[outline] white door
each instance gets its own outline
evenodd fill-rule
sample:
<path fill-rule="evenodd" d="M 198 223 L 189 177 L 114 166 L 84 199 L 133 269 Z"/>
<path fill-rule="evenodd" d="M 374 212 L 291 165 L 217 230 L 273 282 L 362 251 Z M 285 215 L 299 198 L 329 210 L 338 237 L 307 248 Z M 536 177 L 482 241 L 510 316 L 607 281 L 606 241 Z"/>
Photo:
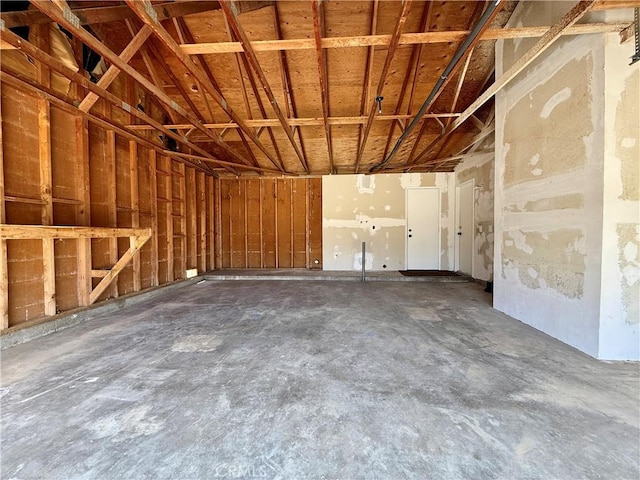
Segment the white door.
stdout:
<path fill-rule="evenodd" d="M 474 234 L 474 181 L 468 181 L 456 188 L 456 222 L 457 226 L 456 237 L 456 270 L 473 277 L 473 256 Z"/>
<path fill-rule="evenodd" d="M 407 270 L 438 270 L 440 266 L 440 194 L 439 188 L 409 188 L 407 192 Z"/>

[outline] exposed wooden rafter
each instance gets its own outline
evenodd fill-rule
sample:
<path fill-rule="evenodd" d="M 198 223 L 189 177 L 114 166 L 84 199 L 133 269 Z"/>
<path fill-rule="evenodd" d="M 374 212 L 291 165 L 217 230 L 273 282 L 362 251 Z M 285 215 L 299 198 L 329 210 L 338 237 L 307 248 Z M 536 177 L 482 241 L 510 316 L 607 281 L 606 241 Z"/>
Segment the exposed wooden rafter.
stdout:
<path fill-rule="evenodd" d="M 381 96 L 383 92 L 386 77 L 399 44 L 399 40 L 407 18 L 412 2 L 411 0 L 403 0 L 402 8 L 394 29 L 380 77 L 376 90 L 376 96 Z M 377 103 L 374 99 L 374 102 L 370 102 L 368 118 L 363 131 L 363 136 L 358 148 L 354 172 L 358 172 L 361 161 L 366 145 L 371 128 L 373 124 L 373 119 L 377 111 Z"/>
<path fill-rule="evenodd" d="M 431 153 L 436 145 L 447 138 L 484 104 L 512 80 L 562 36 L 563 32 L 586 14 L 595 4 L 596 0 L 581 0 L 557 23 L 553 26 L 526 52 L 484 92 L 437 138 L 433 141 L 416 157 L 415 162 L 419 162 L 423 158 Z"/>
<path fill-rule="evenodd" d="M 69 11 L 64 11 L 53 3 L 45 2 L 37 2 L 32 0 L 33 5 L 80 39 L 88 46 L 129 76 L 157 98 L 162 104 L 171 109 L 190 122 L 203 133 L 239 163 L 243 163 L 243 157 L 230 147 L 211 131 L 201 126 L 199 121 L 180 106 L 160 89 L 127 63 L 123 61 L 120 57 L 87 31 L 78 25 Z M 127 104 L 127 108 L 131 111 L 131 106 Z"/>
<path fill-rule="evenodd" d="M 364 78 L 360 109 L 360 115 L 365 116 L 367 112 L 367 107 L 370 103 L 371 80 L 372 76 L 371 74 L 373 67 L 375 48 L 372 46 L 368 48 L 367 55 L 367 59 Z M 370 25 L 370 34 L 374 35 L 377 28 L 379 1 L 375 0 L 372 6 L 372 11 Z M 363 122 L 358 130 L 357 146 L 361 144 L 364 132 L 364 124 L 367 122 Z M 354 166 L 354 173 L 357 173 L 357 167 Z"/>
<path fill-rule="evenodd" d="M 231 0 L 221 0 L 221 6 L 227 21 L 231 29 L 239 40 L 243 47 L 245 58 L 256 76 L 285 132 L 305 172 L 309 173 L 309 169 L 306 158 L 304 158 L 286 121 L 286 118 L 277 101 L 274 93 L 262 68 L 247 36 L 238 19 L 238 12 L 235 1 Z"/>
<path fill-rule="evenodd" d="M 247 57 L 244 53 L 236 53 L 235 56 L 238 76 L 242 83 L 242 91 L 245 102 L 248 118 L 253 118 L 249 101 L 246 87 L 244 83 L 244 78 L 242 70 L 243 66 L 248 79 L 262 117 L 264 119 L 269 118 L 261 97 Z M 268 128 L 268 133 L 278 161 L 274 166 L 282 172 L 286 171 L 282 160 L 282 156 L 272 129 Z M 225 24 L 228 34 L 231 39 L 235 38 L 228 21 L 225 16 Z M 259 167 L 256 161 L 255 167 Z"/>
<path fill-rule="evenodd" d="M 333 150 L 331 132 L 331 128 L 328 121 L 330 113 L 328 76 L 326 54 L 320 45 L 320 40 L 324 34 L 324 21 L 321 0 L 312 0 L 312 4 L 313 16 L 316 58 L 318 70 L 321 98 L 323 117 L 323 123 L 328 152 L 329 166 L 329 173 L 334 173 L 335 169 L 333 157 Z"/>
<path fill-rule="evenodd" d="M 189 56 L 183 53 L 175 41 L 158 20 L 151 16 L 150 12 L 153 12 L 148 1 L 125 0 L 129 6 L 138 16 L 143 22 L 151 27 L 154 34 L 186 69 L 204 87 L 206 91 L 222 108 L 231 119 L 240 125 L 245 133 L 266 156 L 272 158 L 271 154 L 248 127 L 244 123 L 243 119 L 231 108 L 218 86 L 210 81 L 202 70 L 196 66 Z M 222 148 L 229 153 L 241 163 L 244 163 L 243 157 L 236 151 L 232 149 L 223 141 L 219 138 L 215 137 L 214 141 Z"/>
<path fill-rule="evenodd" d="M 177 141 L 193 148 L 205 155 L 211 155 L 194 144 L 190 143 L 147 115 L 136 108 L 132 108 L 130 105 L 104 89 L 93 83 L 81 74 L 71 69 L 61 62 L 30 43 L 25 41 L 10 31 L 6 30 L 0 33 L 3 39 L 33 58 L 77 84 L 82 86 L 106 101 L 139 119 Z M 73 105 L 73 100 L 64 98 L 58 93 L 36 81 L 15 72 L 7 72 L 12 76 L 29 85 L 69 105 Z M 103 117 L 102 121 L 108 123 L 111 129 L 117 128 L 118 132 L 125 132 L 129 138 L 139 139 L 155 148 L 147 139 L 133 132 L 126 131 L 126 127 L 118 126 Z M 100 118 L 97 113 L 88 118 L 93 119 Z M 72 106 L 76 112 L 86 113 Z M 207 170 L 205 167 L 197 165 L 197 168 Z M 0 64 L 3 70 L 7 68 L 4 64 Z"/>

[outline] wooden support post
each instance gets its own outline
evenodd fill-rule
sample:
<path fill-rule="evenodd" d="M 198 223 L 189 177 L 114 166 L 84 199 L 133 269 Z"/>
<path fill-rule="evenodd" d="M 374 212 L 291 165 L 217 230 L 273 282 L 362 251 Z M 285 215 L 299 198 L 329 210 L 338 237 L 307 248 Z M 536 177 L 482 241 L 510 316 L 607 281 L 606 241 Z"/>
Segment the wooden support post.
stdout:
<path fill-rule="evenodd" d="M 51 147 L 50 104 L 46 99 L 41 97 L 38 101 L 38 133 L 39 155 L 40 188 L 41 210 L 41 225 L 53 225 Z M 56 315 L 55 285 L 55 251 L 53 239 L 42 239 L 44 311 L 45 315 Z M 48 53 L 49 43 L 49 25 L 38 25 L 34 30 L 35 43 L 41 49 Z M 36 76 L 39 83 L 46 87 L 50 87 L 50 69 L 39 61 L 36 65 Z"/>
<path fill-rule="evenodd" d="M 157 156 L 155 150 L 149 150 L 148 172 L 149 176 L 150 188 L 151 228 L 152 229 L 151 260 L 151 286 L 153 287 L 159 285 L 158 260 L 158 208 L 157 169 Z"/>
<path fill-rule="evenodd" d="M 76 159 L 78 171 L 76 187 L 77 197 L 81 202 L 77 209 L 77 225 L 90 226 L 90 189 L 89 166 L 89 152 L 88 121 L 82 116 L 76 117 Z M 92 288 L 91 276 L 92 263 L 91 256 L 91 239 L 78 239 L 77 244 L 77 297 L 79 306 L 85 306 L 89 305 L 91 288 Z"/>
<path fill-rule="evenodd" d="M 51 162 L 50 119 L 50 106 L 47 100 L 38 99 L 38 131 L 40 174 L 40 194 L 42 203 L 41 216 L 42 225 L 53 225 L 52 179 Z M 55 252 L 53 239 L 42 239 L 43 265 L 44 315 L 56 315 L 55 285 Z"/>
<path fill-rule="evenodd" d="M 173 178 L 172 161 L 169 157 L 164 157 L 164 170 L 168 173 L 165 177 L 165 190 L 167 199 L 166 214 L 166 221 L 167 263 L 167 282 L 172 282 L 174 279 L 174 236 L 173 201 Z"/>
<path fill-rule="evenodd" d="M 195 170 L 189 168 L 185 168 L 185 190 L 182 196 L 185 207 L 184 211 L 186 216 L 187 252 L 187 256 L 186 269 L 197 268 L 198 235 L 197 226 L 197 196 L 196 177 Z"/>
<path fill-rule="evenodd" d="M 201 172 L 196 172 L 197 188 L 197 194 L 198 202 L 197 206 L 198 226 L 199 249 L 200 255 L 198 268 L 201 273 L 205 272 L 207 269 L 206 262 L 207 258 L 206 227 L 206 209 L 205 186 L 205 174 Z"/>
<path fill-rule="evenodd" d="M 106 142 L 105 149 L 107 165 L 107 176 L 105 179 L 107 186 L 107 203 L 109 227 L 118 227 L 117 216 L 117 205 L 116 201 L 117 189 L 116 184 L 117 180 L 116 167 L 116 136 L 113 130 L 106 130 Z M 109 262 L 112 266 L 118 261 L 118 243 L 116 238 L 111 238 L 108 240 L 109 248 Z M 117 282 L 112 282 L 110 289 L 110 295 L 116 299 L 119 295 Z M 110 116 L 111 110 L 110 106 L 105 103 L 105 116 Z"/>
<path fill-rule="evenodd" d="M 177 163 L 178 171 L 179 195 L 178 199 L 181 199 L 180 206 L 180 215 L 179 219 L 180 223 L 180 249 L 181 253 L 180 264 L 180 279 L 186 278 L 187 262 L 187 229 L 186 206 L 186 166 L 182 163 Z"/>
<path fill-rule="evenodd" d="M 207 190 L 206 194 L 207 210 L 207 230 L 209 237 L 208 246 L 208 261 L 207 259 L 208 270 L 210 271 L 215 269 L 215 206 L 214 208 L 215 200 L 215 191 L 214 178 L 207 175 L 206 180 Z"/>
<path fill-rule="evenodd" d="M 9 327 L 8 310 L 8 293 L 7 248 L 7 243 L 4 237 L 0 237 L 0 331 Z M 4 177 L 4 158 L 3 139 L 2 130 L 3 132 L 2 118 L 1 97 L 0 100 L 0 223 L 6 223 L 5 202 Z"/>
<path fill-rule="evenodd" d="M 136 142 L 130 140 L 129 144 L 130 194 L 131 222 L 131 227 L 136 228 L 140 227 L 139 200 L 138 169 L 138 150 Z M 141 291 L 141 261 L 139 251 L 133 257 L 132 265 L 133 267 L 133 288 L 135 292 Z"/>
<path fill-rule="evenodd" d="M 221 208 L 222 204 L 221 193 L 221 182 L 217 177 L 214 181 L 215 191 L 215 202 L 214 206 L 215 214 L 215 257 L 214 268 L 222 268 L 222 221 Z"/>

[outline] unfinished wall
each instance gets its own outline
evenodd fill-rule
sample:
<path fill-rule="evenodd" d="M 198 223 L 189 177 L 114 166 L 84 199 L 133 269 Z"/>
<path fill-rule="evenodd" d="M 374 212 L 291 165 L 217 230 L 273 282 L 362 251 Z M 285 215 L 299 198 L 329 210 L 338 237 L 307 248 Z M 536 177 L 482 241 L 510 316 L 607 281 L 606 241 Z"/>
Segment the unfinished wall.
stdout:
<path fill-rule="evenodd" d="M 97 301 L 115 297 L 185 278 L 187 269 L 196 268 L 201 272 L 214 268 L 214 220 L 212 199 L 215 195 L 213 177 L 158 153 L 162 149 L 158 135 L 148 134 L 149 141 L 159 146 L 158 150 L 136 142 L 83 117 L 68 103 L 68 99 L 82 100 L 86 92 L 74 85 L 60 81 L 38 62 L 29 63 L 21 52 L 3 52 L 3 73 L 0 103 L 1 117 L 0 224 L 63 225 L 102 227 L 150 227 L 153 235 Z M 89 304 L 89 293 L 129 248 L 129 238 L 105 238 L 100 239 L 28 240 L 1 240 L 0 270 L 3 328 L 20 326 L 33 320 L 38 321 L 54 314 Z M 140 104 L 157 119 L 162 118 L 159 108 L 132 82 L 121 75 L 108 89 L 132 105 Z M 133 123 L 134 119 L 123 110 L 114 110 L 101 99 L 92 110 L 102 116 L 121 124 Z M 45 94 L 29 82 L 36 79 L 45 89 Z"/>
<path fill-rule="evenodd" d="M 605 49 L 606 35 L 587 35 L 560 39 L 496 97 L 495 277 L 494 304 L 496 308 L 596 357 L 610 358 L 600 350 L 602 308 L 620 323 L 620 309 L 601 302 L 602 292 L 609 291 L 611 278 L 603 273 L 608 267 L 606 237 L 615 247 L 615 265 L 619 264 L 618 232 L 603 222 L 612 196 L 608 178 L 612 173 L 612 163 L 605 154 L 605 135 L 615 135 L 613 121 L 606 120 L 606 110 L 612 102 L 618 105 L 622 88 L 605 93 L 605 67 L 613 77 L 627 77 L 627 61 L 615 61 Z M 576 2 L 522 2 L 513 14 L 511 26 L 546 24 L 554 24 Z M 496 71 L 498 76 L 527 50 L 534 40 L 507 40 L 498 43 Z M 618 342 L 638 342 L 637 330 L 627 329 L 624 338 L 616 336 Z M 614 49 L 623 48 L 612 43 Z M 604 64 L 608 56 L 612 62 Z"/>
<path fill-rule="evenodd" d="M 411 174 L 355 175 L 324 176 L 322 186 L 323 265 L 325 270 L 361 270 L 361 243 L 366 241 L 366 269 L 370 271 L 401 270 L 406 269 L 406 189 L 410 187 L 436 187 L 440 189 L 441 201 L 441 270 L 453 270 L 453 218 L 455 195 L 453 174 L 439 173 L 428 174 L 412 173 Z"/>
<path fill-rule="evenodd" d="M 605 93 L 604 129 L 605 133 L 604 166 L 603 254 L 602 267 L 602 286 L 600 312 L 600 334 L 599 357 L 609 359 L 640 359 L 640 314 L 639 310 L 640 276 L 640 63 L 631 67 L 627 66 L 634 50 L 632 41 L 620 47 L 617 36 L 611 35 L 605 39 L 605 67 L 604 71 Z"/>
<path fill-rule="evenodd" d="M 322 268 L 322 240 L 321 219 L 322 191 L 320 178 L 222 178 L 215 181 L 218 188 L 216 206 L 219 222 L 217 237 L 220 268 Z"/>
<path fill-rule="evenodd" d="M 474 277 L 481 280 L 488 281 L 493 281 L 494 231 L 494 141 L 492 136 L 490 140 L 485 141 L 479 148 L 477 153 L 473 153 L 467 156 L 455 169 L 455 177 L 456 187 L 470 180 L 474 180 L 474 222 L 473 267 Z"/>

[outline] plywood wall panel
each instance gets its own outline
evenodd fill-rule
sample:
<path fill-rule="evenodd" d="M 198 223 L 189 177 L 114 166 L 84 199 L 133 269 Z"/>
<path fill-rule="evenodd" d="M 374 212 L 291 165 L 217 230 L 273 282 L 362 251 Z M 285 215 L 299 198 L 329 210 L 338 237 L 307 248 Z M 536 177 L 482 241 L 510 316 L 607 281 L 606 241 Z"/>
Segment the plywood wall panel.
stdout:
<path fill-rule="evenodd" d="M 218 234 L 221 240 L 221 268 L 309 268 L 313 254 L 321 260 L 322 219 L 321 208 L 321 179 L 279 178 L 260 177 L 244 179 L 223 178 L 217 181 L 220 191 Z"/>

